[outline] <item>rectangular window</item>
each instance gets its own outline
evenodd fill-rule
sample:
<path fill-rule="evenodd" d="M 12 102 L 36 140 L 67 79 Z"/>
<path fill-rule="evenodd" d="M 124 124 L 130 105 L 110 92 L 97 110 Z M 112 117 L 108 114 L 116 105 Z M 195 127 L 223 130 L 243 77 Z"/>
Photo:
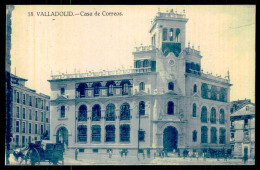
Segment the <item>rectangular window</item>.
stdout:
<path fill-rule="evenodd" d="M 34 140 L 37 141 L 37 137 L 35 137 Z"/>
<path fill-rule="evenodd" d="M 24 107 L 23 110 L 23 114 L 22 118 L 25 119 L 26 119 L 26 111 Z"/>
<path fill-rule="evenodd" d="M 38 114 L 36 110 L 35 113 L 35 121 L 38 121 Z"/>
<path fill-rule="evenodd" d="M 98 148 L 94 148 L 93 151 L 93 153 L 98 153 Z"/>
<path fill-rule="evenodd" d="M 22 147 L 26 146 L 25 145 L 25 136 L 22 136 Z"/>
<path fill-rule="evenodd" d="M 31 136 L 29 136 L 28 139 L 29 139 L 29 143 L 31 143 Z"/>
<path fill-rule="evenodd" d="M 23 104 L 25 105 L 26 104 L 25 102 L 26 98 L 25 100 L 25 94 L 23 94 Z"/>
<path fill-rule="evenodd" d="M 30 108 L 29 111 L 29 120 L 32 120 L 32 112 Z"/>
<path fill-rule="evenodd" d="M 234 133 L 231 133 L 231 139 L 235 138 L 234 137 Z"/>
<path fill-rule="evenodd" d="M 19 135 L 16 135 L 16 139 L 15 137 L 16 141 L 16 146 L 19 146 Z"/>
<path fill-rule="evenodd" d="M 84 152 L 84 148 L 79 148 L 79 152 Z"/>
<path fill-rule="evenodd" d="M 16 97 L 17 102 L 18 104 L 20 100 L 19 93 L 18 91 Z"/>
<path fill-rule="evenodd" d="M 22 133 L 25 133 L 25 122 L 22 122 Z"/>
<path fill-rule="evenodd" d="M 17 107 L 17 111 L 16 114 L 17 112 L 16 117 L 19 118 L 19 107 Z"/>
<path fill-rule="evenodd" d="M 46 108 L 47 112 L 49 109 L 49 107 L 47 105 Z"/>
<path fill-rule="evenodd" d="M 246 128 L 248 125 L 248 119 L 245 119 L 244 122 L 244 127 Z"/>
<path fill-rule="evenodd" d="M 32 106 L 32 96 L 29 96 L 29 106 Z"/>
<path fill-rule="evenodd" d="M 61 88 L 60 90 L 60 94 L 63 95 L 65 94 L 65 88 Z"/>
<path fill-rule="evenodd" d="M 35 124 L 35 133 L 36 135 L 38 131 L 37 130 L 38 126 L 37 128 L 37 124 Z"/>
<path fill-rule="evenodd" d="M 38 108 L 38 98 L 35 98 L 35 107 Z"/>
<path fill-rule="evenodd" d="M 29 128 L 28 129 L 30 135 L 32 130 L 32 125 L 33 124 L 29 123 Z"/>
<path fill-rule="evenodd" d="M 85 125 L 82 125 L 78 126 L 78 142 L 87 142 L 87 126 Z"/>
<path fill-rule="evenodd" d="M 139 141 L 145 141 L 145 131 L 141 130 L 139 132 L 138 139 L 139 137 Z"/>
<path fill-rule="evenodd" d="M 130 140 L 130 126 L 128 125 L 121 125 L 120 128 L 120 142 L 129 142 Z"/>
<path fill-rule="evenodd" d="M 16 132 L 19 132 L 19 121 L 16 121 Z"/>
<path fill-rule="evenodd" d="M 41 100 L 41 109 L 45 108 L 43 107 L 44 105 L 43 104 L 43 100 Z"/>
<path fill-rule="evenodd" d="M 41 121 L 42 123 L 44 119 L 44 115 L 42 111 L 41 113 Z"/>
<path fill-rule="evenodd" d="M 49 122 L 47 117 L 46 119 L 46 123 L 48 123 Z"/>
<path fill-rule="evenodd" d="M 101 140 L 101 129 L 99 125 L 93 125 L 92 128 L 92 141 L 96 142 L 100 142 Z"/>
<path fill-rule="evenodd" d="M 41 126 L 41 134 L 43 134 L 44 130 L 44 126 L 42 124 Z"/>

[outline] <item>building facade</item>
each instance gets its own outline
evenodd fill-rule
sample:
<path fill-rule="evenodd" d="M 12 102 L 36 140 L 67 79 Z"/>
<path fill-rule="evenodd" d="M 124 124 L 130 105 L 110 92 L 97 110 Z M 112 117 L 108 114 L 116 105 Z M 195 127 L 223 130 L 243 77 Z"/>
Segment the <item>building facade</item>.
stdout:
<path fill-rule="evenodd" d="M 232 102 L 233 106 L 231 109 L 231 114 L 230 118 L 231 122 L 231 137 L 230 139 L 231 147 L 233 151 L 234 157 L 239 158 L 243 157 L 244 155 L 248 155 L 249 158 L 254 158 L 255 156 L 255 105 L 253 102 L 252 104 L 250 100 L 240 100 Z"/>
<path fill-rule="evenodd" d="M 51 90 L 51 140 L 64 143 L 70 148 L 78 148 L 87 152 L 106 152 L 108 148 L 114 151 L 126 149 L 131 153 L 137 153 L 137 149 L 145 149 L 149 154 L 163 149 L 169 152 L 179 150 L 181 154 L 184 149 L 201 152 L 206 149 L 213 148 L 218 149 L 229 148 L 230 128 L 230 111 L 229 94 L 231 85 L 227 79 L 203 73 L 201 69 L 201 58 L 200 51 L 189 47 L 185 48 L 185 34 L 187 19 L 185 14 L 177 14 L 172 10 L 166 13 L 158 12 L 152 23 L 149 31 L 151 39 L 151 46 L 145 46 L 137 47 L 133 53 L 134 59 L 134 69 L 73 74 L 52 75 L 50 82 Z"/>
<path fill-rule="evenodd" d="M 25 83 L 27 80 L 16 76 L 11 73 L 12 93 L 12 111 L 13 115 L 12 116 L 12 129 L 11 131 L 12 135 L 11 148 L 20 147 L 24 147 L 29 143 L 33 143 L 38 140 L 45 139 L 49 139 L 50 125 L 50 113 L 49 109 L 50 105 L 50 97 L 44 94 L 40 93 L 36 93 L 36 91 L 25 87 Z"/>

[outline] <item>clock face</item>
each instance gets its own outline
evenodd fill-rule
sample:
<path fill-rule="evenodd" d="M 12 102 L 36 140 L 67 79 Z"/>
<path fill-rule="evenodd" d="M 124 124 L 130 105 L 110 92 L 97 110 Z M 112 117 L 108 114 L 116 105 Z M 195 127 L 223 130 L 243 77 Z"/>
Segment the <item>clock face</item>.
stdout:
<path fill-rule="evenodd" d="M 174 64 L 174 60 L 169 60 L 169 63 L 172 67 Z"/>

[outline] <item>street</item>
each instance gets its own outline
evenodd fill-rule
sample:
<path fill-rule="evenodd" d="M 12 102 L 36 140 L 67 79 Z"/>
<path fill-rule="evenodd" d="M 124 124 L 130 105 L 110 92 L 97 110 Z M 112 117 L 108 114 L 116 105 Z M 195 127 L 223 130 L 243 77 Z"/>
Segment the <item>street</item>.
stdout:
<path fill-rule="evenodd" d="M 138 161 L 137 156 L 131 155 L 127 156 L 126 158 L 119 155 L 119 153 L 114 153 L 110 159 L 108 153 L 103 154 L 99 153 L 80 153 L 78 154 L 78 158 L 79 159 L 75 160 L 75 154 L 74 150 L 67 150 L 64 154 L 64 165 L 244 165 L 244 164 L 241 159 L 228 159 L 227 161 L 223 161 L 225 160 L 220 158 L 218 162 L 217 159 L 209 158 L 207 158 L 205 162 L 202 157 L 198 159 L 194 158 L 190 159 L 190 158 L 168 157 L 162 158 L 156 157 L 155 159 L 152 155 L 150 158 L 145 157 L 145 160 L 141 155 L 139 160 Z M 15 160 L 12 154 L 10 156 L 10 164 L 13 165 L 19 165 L 19 162 L 15 161 Z M 253 165 L 255 164 L 255 160 L 249 159 L 246 165 Z M 40 165 L 49 165 L 49 163 L 47 162 L 41 162 Z M 25 165 L 24 161 L 21 165 Z"/>

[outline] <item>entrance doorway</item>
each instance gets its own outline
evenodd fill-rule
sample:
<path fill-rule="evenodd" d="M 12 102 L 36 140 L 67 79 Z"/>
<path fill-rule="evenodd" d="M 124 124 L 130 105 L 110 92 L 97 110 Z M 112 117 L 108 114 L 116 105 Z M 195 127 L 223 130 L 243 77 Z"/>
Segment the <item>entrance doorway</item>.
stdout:
<path fill-rule="evenodd" d="M 244 147 L 244 156 L 248 157 L 248 147 Z"/>
<path fill-rule="evenodd" d="M 163 147 L 165 151 L 169 152 L 173 152 L 174 148 L 175 150 L 177 149 L 178 141 L 178 132 L 175 127 L 171 126 L 168 126 L 168 127 L 164 129 L 163 136 Z"/>
<path fill-rule="evenodd" d="M 68 131 L 65 127 L 61 127 L 57 130 L 56 137 L 56 143 L 61 143 L 66 144 L 67 147 L 68 145 Z"/>

